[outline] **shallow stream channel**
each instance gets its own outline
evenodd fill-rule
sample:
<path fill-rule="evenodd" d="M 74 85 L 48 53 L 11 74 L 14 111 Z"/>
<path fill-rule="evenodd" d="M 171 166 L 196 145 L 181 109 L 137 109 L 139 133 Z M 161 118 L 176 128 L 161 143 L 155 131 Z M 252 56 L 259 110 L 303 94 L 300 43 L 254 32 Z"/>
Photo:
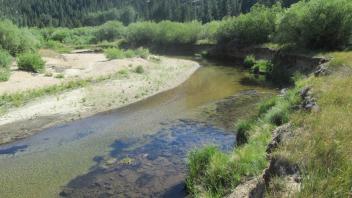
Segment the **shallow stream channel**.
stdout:
<path fill-rule="evenodd" d="M 187 155 L 192 149 L 199 148 L 205 145 L 215 145 L 227 152 L 235 148 L 235 143 L 234 123 L 255 113 L 258 101 L 273 94 L 273 89 L 249 83 L 245 79 L 248 73 L 239 67 L 230 67 L 226 64 L 199 60 L 202 67 L 198 70 L 184 83 L 176 88 L 122 108 L 98 114 L 94 116 L 47 129 L 29 138 L 5 145 L 0 146 L 0 198 L 25 197 L 45 198 L 50 197 L 186 197 L 185 178 L 187 170 Z"/>

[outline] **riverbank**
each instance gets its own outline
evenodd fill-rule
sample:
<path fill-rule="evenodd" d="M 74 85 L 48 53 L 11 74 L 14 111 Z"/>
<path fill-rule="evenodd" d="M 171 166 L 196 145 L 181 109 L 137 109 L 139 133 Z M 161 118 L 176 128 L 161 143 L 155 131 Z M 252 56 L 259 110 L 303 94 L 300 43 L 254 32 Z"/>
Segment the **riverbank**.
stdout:
<path fill-rule="evenodd" d="M 349 50 L 345 52 L 321 53 L 315 55 L 325 57 L 307 72 L 307 70 L 301 70 L 303 63 L 298 59 L 292 63 L 300 64 L 301 67 L 295 67 L 296 71 L 301 71 L 301 75 L 296 75 L 293 80 L 294 84 L 291 88 L 282 90 L 280 94 L 262 103 L 259 107 L 258 116 L 236 123 L 237 139 L 237 147 L 233 152 L 223 153 L 213 147 L 208 147 L 192 152 L 189 158 L 189 172 L 187 182 L 189 191 L 196 196 L 256 197 L 351 197 L 351 181 L 352 171 L 349 165 L 352 161 L 349 143 L 352 139 L 350 132 L 352 126 L 350 121 L 351 113 L 352 82 L 350 77 L 352 73 L 352 54 Z M 284 56 L 277 54 L 284 61 Z"/>
<path fill-rule="evenodd" d="M 199 64 L 192 61 L 163 57 L 154 57 L 150 59 L 135 58 L 116 60 L 107 60 L 103 54 L 57 54 L 51 51 L 41 51 L 46 61 L 46 73 L 37 75 L 18 71 L 13 68 L 13 73 L 11 79 L 7 82 L 0 83 L 0 91 L 1 97 L 7 99 L 1 107 L 3 112 L 0 118 L 0 144 L 6 143 L 27 137 L 45 128 L 70 121 L 90 116 L 97 113 L 106 111 L 124 106 L 130 104 L 175 87 L 182 83 L 199 68 Z"/>

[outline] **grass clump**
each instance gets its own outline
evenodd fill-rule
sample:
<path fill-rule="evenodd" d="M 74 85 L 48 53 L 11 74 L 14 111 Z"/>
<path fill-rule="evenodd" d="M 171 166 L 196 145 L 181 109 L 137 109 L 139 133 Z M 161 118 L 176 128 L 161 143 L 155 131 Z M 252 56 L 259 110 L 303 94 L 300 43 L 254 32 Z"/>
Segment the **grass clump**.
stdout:
<path fill-rule="evenodd" d="M 261 116 L 267 113 L 272 107 L 276 105 L 277 99 L 276 97 L 272 97 L 272 98 L 265 100 L 259 104 L 259 111 L 258 115 Z"/>
<path fill-rule="evenodd" d="M 17 58 L 17 64 L 19 69 L 21 70 L 33 72 L 39 73 L 37 72 L 43 72 L 45 68 L 44 69 L 45 63 L 41 57 L 38 53 L 28 52 L 26 53 L 20 54 Z"/>
<path fill-rule="evenodd" d="M 125 56 L 124 51 L 118 48 L 109 48 L 107 49 L 106 49 L 104 53 L 105 53 L 106 58 L 110 59 L 111 60 L 116 59 L 120 59 L 125 58 Z"/>
<path fill-rule="evenodd" d="M 240 120 L 236 125 L 236 133 L 237 131 L 236 138 L 236 144 L 239 146 L 247 143 L 249 138 L 249 131 L 252 129 L 253 125 L 253 121 L 251 120 Z"/>

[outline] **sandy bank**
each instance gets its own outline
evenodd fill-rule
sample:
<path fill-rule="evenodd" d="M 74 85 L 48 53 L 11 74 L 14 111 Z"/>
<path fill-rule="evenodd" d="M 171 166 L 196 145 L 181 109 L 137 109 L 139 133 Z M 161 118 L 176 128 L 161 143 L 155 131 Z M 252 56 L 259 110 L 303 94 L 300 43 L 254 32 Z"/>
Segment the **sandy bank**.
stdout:
<path fill-rule="evenodd" d="M 35 89 L 57 84 L 70 80 L 90 78 L 95 78 L 112 74 L 123 70 L 125 74 L 121 77 L 103 81 L 98 83 L 93 83 L 87 86 L 55 95 L 52 95 L 39 98 L 21 107 L 11 109 L 6 113 L 0 116 L 0 144 L 6 143 L 30 136 L 44 128 L 93 115 L 97 113 L 121 107 L 149 97 L 163 91 L 176 87 L 185 81 L 200 66 L 196 62 L 185 60 L 164 57 L 160 57 L 160 61 L 137 58 L 118 60 L 106 60 L 104 55 L 100 54 L 65 54 L 46 57 L 47 74 L 41 74 L 37 75 L 18 71 L 14 71 L 10 80 L 4 83 L 0 83 L 0 94 L 9 93 L 13 93 L 30 89 Z M 140 74 L 135 72 L 136 67 L 141 66 L 146 70 Z M 54 76 L 60 75 L 65 77 L 60 79 Z"/>

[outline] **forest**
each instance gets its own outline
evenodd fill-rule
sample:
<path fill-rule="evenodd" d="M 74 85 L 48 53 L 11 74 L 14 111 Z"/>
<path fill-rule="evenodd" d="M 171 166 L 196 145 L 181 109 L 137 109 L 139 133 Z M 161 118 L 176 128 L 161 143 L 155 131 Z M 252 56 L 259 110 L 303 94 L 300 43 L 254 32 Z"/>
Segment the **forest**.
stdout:
<path fill-rule="evenodd" d="M 183 22 L 197 20 L 204 23 L 213 20 L 220 20 L 226 16 L 236 16 L 242 13 L 249 12 L 250 8 L 256 3 L 260 3 L 268 5 L 278 2 L 278 0 L 199 0 L 195 1 L 189 0 L 119 0 L 48 0 L 44 1 L 40 0 L 0 0 L 0 16 L 10 19 L 16 24 L 20 26 L 35 26 L 39 27 L 52 26 L 56 27 L 59 26 L 71 27 L 84 26 L 93 26 L 102 24 L 107 21 L 112 20 L 117 20 L 121 21 L 126 25 L 133 22 L 151 20 L 156 21 L 167 20 Z M 287 7 L 293 3 L 297 2 L 297 0 L 280 0 L 283 6 Z"/>

